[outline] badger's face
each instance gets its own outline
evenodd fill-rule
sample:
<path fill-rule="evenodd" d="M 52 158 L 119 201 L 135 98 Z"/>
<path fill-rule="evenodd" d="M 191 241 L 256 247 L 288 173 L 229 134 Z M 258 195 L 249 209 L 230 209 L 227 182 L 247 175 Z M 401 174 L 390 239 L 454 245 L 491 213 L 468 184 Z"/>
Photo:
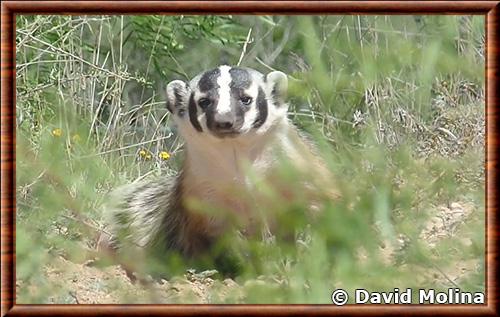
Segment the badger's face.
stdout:
<path fill-rule="evenodd" d="M 219 139 L 239 137 L 253 131 L 258 132 L 267 129 L 271 121 L 275 120 L 278 115 L 283 116 L 286 111 L 285 99 L 287 87 L 287 80 L 286 75 L 280 72 L 271 72 L 266 76 L 252 69 L 226 66 L 221 66 L 214 69 L 203 72 L 191 80 L 189 84 L 178 80 L 170 82 L 167 87 L 167 106 L 178 125 L 183 125 L 197 133 L 209 133 Z"/>

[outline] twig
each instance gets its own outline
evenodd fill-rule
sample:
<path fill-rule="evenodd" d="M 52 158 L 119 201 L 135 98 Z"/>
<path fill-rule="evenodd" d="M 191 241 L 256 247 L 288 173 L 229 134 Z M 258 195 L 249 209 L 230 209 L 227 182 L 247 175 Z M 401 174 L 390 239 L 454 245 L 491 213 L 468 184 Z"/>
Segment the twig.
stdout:
<path fill-rule="evenodd" d="M 458 140 L 457 136 L 456 136 L 450 131 L 449 130 L 442 127 L 437 127 L 437 130 L 442 132 L 454 139 L 454 140 Z"/>
<path fill-rule="evenodd" d="M 246 52 L 247 48 L 247 46 L 250 42 L 250 38 L 252 30 L 252 28 L 250 28 L 247 35 L 242 51 L 240 57 L 238 61 L 237 66 L 241 66 L 240 65 Z"/>
<path fill-rule="evenodd" d="M 169 133 L 169 135 L 151 140 L 146 141 L 118 148 L 100 152 L 95 154 L 87 155 L 74 158 L 75 159 L 81 159 L 93 157 L 119 151 L 130 148 L 139 146 L 145 144 L 156 142 L 161 140 L 170 138 L 171 137 L 173 133 Z"/>
<path fill-rule="evenodd" d="M 76 294 L 76 292 L 70 291 L 68 292 L 71 297 L 75 300 L 76 304 L 80 304 L 80 302 Z"/>
<path fill-rule="evenodd" d="M 448 275 L 441 270 L 438 266 L 433 263 L 432 262 L 432 266 L 438 271 L 452 284 L 457 288 L 461 288 L 460 287 L 457 283 L 452 280 L 451 279 Z"/>
<path fill-rule="evenodd" d="M 96 232 L 107 234 L 108 236 L 112 236 L 112 234 L 108 231 L 103 228 L 98 227 L 85 221 L 82 219 L 78 218 L 68 215 L 62 214 L 62 217 L 84 225 L 93 230 Z"/>
<path fill-rule="evenodd" d="M 264 66 L 265 67 L 272 71 L 277 71 L 276 69 L 270 66 L 260 59 L 261 58 L 255 57 L 257 61 L 258 62 Z M 295 81 L 303 81 L 301 80 L 296 78 L 288 74 L 287 73 L 287 77 Z"/>
<path fill-rule="evenodd" d="M 125 80 L 134 79 L 133 77 L 126 77 L 120 74 L 112 72 L 99 66 L 87 61 L 84 59 L 64 50 L 54 46 L 42 40 L 38 39 L 30 34 L 26 33 L 22 31 L 18 31 L 18 32 L 31 38 L 35 41 L 40 43 L 46 46 L 52 50 L 63 54 L 71 57 L 91 67 L 100 71 L 114 76 Z"/>
<path fill-rule="evenodd" d="M 270 56 L 266 59 L 269 63 L 273 63 L 278 56 L 280 55 L 284 48 L 288 43 L 288 41 L 290 33 L 291 28 L 290 27 L 286 27 L 288 28 L 285 28 L 285 32 L 281 41 L 277 48 L 276 48 Z"/>

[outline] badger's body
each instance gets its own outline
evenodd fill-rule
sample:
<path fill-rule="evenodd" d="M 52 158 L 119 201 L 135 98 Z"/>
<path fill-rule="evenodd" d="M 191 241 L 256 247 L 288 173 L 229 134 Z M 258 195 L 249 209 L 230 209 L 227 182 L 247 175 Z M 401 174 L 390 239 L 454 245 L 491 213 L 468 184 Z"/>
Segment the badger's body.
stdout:
<path fill-rule="evenodd" d="M 282 161 L 287 160 L 303 172 L 318 174 L 316 178 L 317 183 L 335 195 L 326 169 L 287 118 L 287 106 L 285 102 L 287 86 L 287 76 L 280 72 L 272 72 L 265 76 L 251 69 L 222 66 L 198 75 L 189 84 L 178 80 L 173 81 L 167 85 L 167 106 L 180 134 L 185 139 L 185 156 L 182 169 L 177 176 L 132 184 L 116 192 L 108 211 L 111 237 L 110 246 L 115 250 L 134 248 L 163 253 L 175 250 L 188 259 L 209 252 L 215 241 L 224 234 L 238 229 L 247 233 L 255 233 L 264 227 L 273 226 L 273 219 L 262 217 L 262 209 L 266 214 L 265 200 L 259 196 L 259 184 L 278 184 L 277 178 Z M 284 198 L 289 194 L 286 188 L 278 188 L 277 192 L 283 194 Z M 305 182 L 298 185 L 311 190 L 312 184 Z"/>

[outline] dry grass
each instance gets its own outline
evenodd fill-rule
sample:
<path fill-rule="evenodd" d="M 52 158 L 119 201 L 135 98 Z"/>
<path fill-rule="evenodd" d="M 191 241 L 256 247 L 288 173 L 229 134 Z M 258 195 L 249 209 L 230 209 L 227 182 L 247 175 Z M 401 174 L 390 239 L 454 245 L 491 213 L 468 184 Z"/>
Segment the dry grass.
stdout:
<path fill-rule="evenodd" d="M 333 287 L 383 289 L 410 287 L 442 288 L 459 286 L 465 290 L 484 290 L 484 138 L 485 134 L 484 77 L 484 18 L 465 16 L 322 16 L 318 17 L 250 16 L 232 17 L 18 16 L 16 20 L 17 202 L 17 246 L 18 302 L 102 303 L 132 300 L 142 302 L 329 302 Z M 95 250 L 96 236 L 103 226 L 100 207 L 111 189 L 137 179 L 175 173 L 182 157 L 182 142 L 169 124 L 164 95 L 165 84 L 172 79 L 186 79 L 204 69 L 222 63 L 246 65 L 266 72 L 275 68 L 287 72 L 290 80 L 290 119 L 316 138 L 333 171 L 339 176 L 345 202 L 327 207 L 327 219 L 301 238 L 293 252 L 280 245 L 262 246 L 261 272 L 257 273 L 249 262 L 248 273 L 234 280 L 187 271 L 186 276 L 167 281 L 154 281 L 148 286 L 131 285 L 119 267 L 112 266 L 102 270 L 88 265 L 86 254 Z M 170 153 L 170 160 L 158 156 L 163 151 Z"/>

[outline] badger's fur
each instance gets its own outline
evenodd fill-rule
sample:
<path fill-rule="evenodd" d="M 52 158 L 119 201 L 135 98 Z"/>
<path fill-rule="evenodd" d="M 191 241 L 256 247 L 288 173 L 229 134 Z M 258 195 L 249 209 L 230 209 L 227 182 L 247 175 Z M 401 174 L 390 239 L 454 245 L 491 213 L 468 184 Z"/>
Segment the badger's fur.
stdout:
<path fill-rule="evenodd" d="M 272 227 L 272 219 L 262 219 L 256 208 L 266 211 L 266 206 L 257 206 L 263 201 L 256 197 L 257 187 L 260 181 L 277 185 L 276 177 L 282 160 L 287 159 L 302 172 L 315 173 L 313 181 L 300 184 L 304 189 L 314 191 L 322 187 L 328 194 L 337 195 L 328 172 L 309 145 L 287 118 L 287 78 L 284 73 L 275 71 L 265 75 L 252 69 L 226 66 L 222 66 L 199 74 L 188 83 L 176 79 L 167 85 L 167 107 L 179 132 L 185 142 L 185 156 L 182 169 L 177 176 L 161 178 L 155 181 L 145 181 L 132 184 L 117 191 L 111 200 L 112 204 L 107 209 L 110 237 L 108 247 L 117 250 L 124 249 L 153 250 L 160 253 L 174 251 L 189 259 L 207 253 L 221 235 L 236 229 L 255 233 L 264 224 Z M 280 190 L 285 197 L 288 191 Z"/>

